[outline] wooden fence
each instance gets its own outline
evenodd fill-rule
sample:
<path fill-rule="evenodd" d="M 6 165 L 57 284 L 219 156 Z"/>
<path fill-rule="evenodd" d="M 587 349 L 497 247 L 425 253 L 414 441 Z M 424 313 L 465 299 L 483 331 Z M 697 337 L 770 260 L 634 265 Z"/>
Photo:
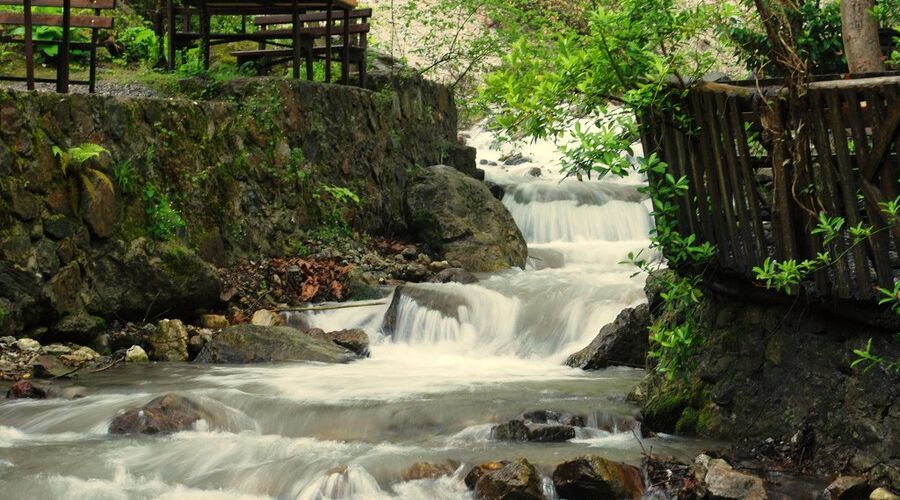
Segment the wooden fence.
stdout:
<path fill-rule="evenodd" d="M 645 153 L 656 151 L 675 177 L 686 176 L 691 187 L 685 196 L 678 198 L 677 224 L 681 234 L 692 234 L 717 246 L 716 267 L 753 278 L 752 269 L 769 257 L 801 260 L 825 251 L 839 257 L 834 265 L 816 273 L 803 288 L 813 296 L 861 300 L 877 298 L 877 287 L 892 288 L 900 275 L 900 224 L 887 219 L 878 205 L 897 198 L 900 188 L 900 76 L 884 75 L 848 80 L 824 80 L 811 83 L 802 122 L 790 122 L 784 87 L 775 82 L 703 83 L 692 88 L 678 104 L 678 111 L 657 112 L 640 118 Z M 819 212 L 846 219 L 845 228 L 861 223 L 881 229 L 861 244 L 853 246 L 849 237 L 840 237 L 825 246 L 819 234 L 813 234 Z M 799 123 L 808 133 L 800 149 L 789 146 L 787 131 L 795 130 Z"/>

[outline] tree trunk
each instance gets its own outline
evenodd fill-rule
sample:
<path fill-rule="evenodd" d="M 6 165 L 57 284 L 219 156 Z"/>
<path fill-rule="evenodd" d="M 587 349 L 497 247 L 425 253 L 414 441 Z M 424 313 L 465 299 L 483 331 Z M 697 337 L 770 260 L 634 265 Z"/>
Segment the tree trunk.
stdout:
<path fill-rule="evenodd" d="M 850 73 L 857 73 L 880 72 L 885 70 L 881 52 L 878 32 L 879 28 L 877 19 L 872 13 L 875 4 L 875 0 L 841 0 L 840 4 L 844 50 Z"/>

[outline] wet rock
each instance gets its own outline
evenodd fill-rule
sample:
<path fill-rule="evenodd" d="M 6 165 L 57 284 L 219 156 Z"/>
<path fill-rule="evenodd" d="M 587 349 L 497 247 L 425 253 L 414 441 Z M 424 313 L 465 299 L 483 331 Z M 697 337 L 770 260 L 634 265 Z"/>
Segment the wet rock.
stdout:
<path fill-rule="evenodd" d="M 188 357 L 187 345 L 188 337 L 186 328 L 180 320 L 170 320 L 166 319 L 159 322 L 156 329 L 151 332 L 148 336 L 148 342 L 150 350 L 149 354 L 151 358 L 157 361 L 186 361 Z"/>
<path fill-rule="evenodd" d="M 464 284 L 468 284 L 477 283 L 479 280 L 475 275 L 463 269 L 457 268 L 448 268 L 450 269 L 445 269 L 439 272 L 427 281 L 434 283 L 447 283 L 452 282 Z"/>
<path fill-rule="evenodd" d="M 571 355 L 566 361 L 567 365 L 588 370 L 604 368 L 611 365 L 643 366 L 646 358 L 649 346 L 648 342 L 649 334 L 648 329 L 650 322 L 649 309 L 646 303 L 635 308 L 622 310 L 614 322 L 603 327 L 599 333 L 588 346 L 578 352 Z"/>
<path fill-rule="evenodd" d="M 763 500 L 768 499 L 763 480 L 759 477 L 736 471 L 724 460 L 711 458 L 707 455 L 699 455 L 695 461 L 697 468 L 697 475 L 705 484 L 709 497 L 718 500 Z"/>
<path fill-rule="evenodd" d="M 193 429 L 195 423 L 201 419 L 209 422 L 213 420 L 211 414 L 190 399 L 171 393 L 154 399 L 142 407 L 129 409 L 115 417 L 110 424 L 108 430 L 109 434 L 157 434 L 177 432 Z"/>
<path fill-rule="evenodd" d="M 442 254 L 445 260 L 461 262 L 461 267 L 473 272 L 502 270 L 511 266 L 524 267 L 527 255 L 527 248 L 523 237 L 508 211 L 490 192 L 484 184 L 448 166 L 433 166 L 419 171 L 410 181 L 406 196 L 410 217 L 409 225 L 420 239 Z"/>
<path fill-rule="evenodd" d="M 242 324 L 231 326 L 223 330 L 205 345 L 195 361 L 202 363 L 231 363 L 238 364 L 268 362 L 309 361 L 332 363 L 343 363 L 358 358 L 353 352 L 336 344 L 324 336 L 309 335 L 293 328 L 277 326 L 269 327 Z"/>
<path fill-rule="evenodd" d="M 503 460 L 505 461 L 496 461 L 483 463 L 475 466 L 468 472 L 464 479 L 464 482 L 469 490 L 473 490 L 479 479 L 486 474 L 491 472 L 498 471 L 510 463 L 511 462 Z"/>
<path fill-rule="evenodd" d="M 418 251 L 415 246 L 407 246 L 399 253 L 405 260 L 410 261 L 417 259 Z"/>
<path fill-rule="evenodd" d="M 822 500 L 863 500 L 867 499 L 873 490 L 873 487 L 869 486 L 864 478 L 856 476 L 839 476 L 823 491 Z"/>
<path fill-rule="evenodd" d="M 475 483 L 474 494 L 475 498 L 481 500 L 543 500 L 544 497 L 539 476 L 533 465 L 526 460 L 520 458 L 498 470 L 487 472 Z"/>
<path fill-rule="evenodd" d="M 425 479 L 435 479 L 439 477 L 451 475 L 459 468 L 460 462 L 453 460 L 447 460 L 441 463 L 423 462 L 417 462 L 402 472 L 403 481 L 407 481 Z"/>
<path fill-rule="evenodd" d="M 133 345 L 126 350 L 124 360 L 125 362 L 134 363 L 148 362 L 149 358 L 146 352 L 142 347 L 137 345 Z"/>
<path fill-rule="evenodd" d="M 199 322 L 200 326 L 204 328 L 215 329 L 220 329 L 228 327 L 230 324 L 226 317 L 222 315 L 212 314 L 204 314 L 199 316 Z"/>
<path fill-rule="evenodd" d="M 45 399 L 50 396 L 50 392 L 48 388 L 38 385 L 30 380 L 19 380 L 10 387 L 6 394 L 6 399 Z"/>
<path fill-rule="evenodd" d="M 614 462 L 595 455 L 588 455 L 560 463 L 553 472 L 552 479 L 557 492 L 560 496 L 569 500 L 606 499 L 636 499 L 641 497 L 644 491 L 640 471 L 635 467 L 625 464 Z"/>
<path fill-rule="evenodd" d="M 550 442 L 562 442 L 575 438 L 575 431 L 573 427 L 564 425 L 538 424 L 527 425 L 521 420 L 512 420 L 506 423 L 498 425 L 492 428 L 491 433 L 491 437 L 496 440 L 513 441 Z"/>
<path fill-rule="evenodd" d="M 21 338 L 16 341 L 16 345 L 20 351 L 27 352 L 38 352 L 41 348 L 41 344 L 37 341 L 33 339 L 29 338 Z"/>
<path fill-rule="evenodd" d="M 484 181 L 484 183 L 488 188 L 492 195 L 498 200 L 502 201 L 505 195 L 505 187 L 497 184 L 490 181 Z"/>
<path fill-rule="evenodd" d="M 527 175 L 534 177 L 539 177 L 542 175 L 542 171 L 540 167 L 532 167 L 527 171 Z"/>
<path fill-rule="evenodd" d="M 551 410 L 533 410 L 522 413 L 522 419 L 528 422 L 536 424 L 559 424 L 567 426 L 580 427 L 584 427 L 586 420 L 584 416 L 563 412 L 559 412 Z"/>
<path fill-rule="evenodd" d="M 501 158 L 503 165 L 510 166 L 515 166 L 519 165 L 533 161 L 532 159 L 521 154 L 516 153 Z"/>
<path fill-rule="evenodd" d="M 368 357 L 370 353 L 369 350 L 369 337 L 362 329 L 350 329 L 326 333 L 326 337 L 336 344 L 349 350 L 361 357 Z"/>
<path fill-rule="evenodd" d="M 529 440 L 529 429 L 522 420 L 511 420 L 509 422 L 495 426 L 491 429 L 491 438 L 496 440 L 511 441 L 525 441 Z"/>

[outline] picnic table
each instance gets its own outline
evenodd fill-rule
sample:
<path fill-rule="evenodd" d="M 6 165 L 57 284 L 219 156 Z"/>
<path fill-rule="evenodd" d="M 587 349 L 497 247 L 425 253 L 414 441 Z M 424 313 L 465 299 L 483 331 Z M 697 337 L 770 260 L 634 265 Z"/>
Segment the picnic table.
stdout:
<path fill-rule="evenodd" d="M 254 16 L 291 15 L 291 28 L 293 76 L 299 78 L 302 58 L 301 27 L 300 16 L 310 12 L 324 11 L 325 15 L 324 35 L 325 43 L 325 79 L 331 82 L 331 64 L 334 56 L 332 36 L 341 35 L 341 83 L 349 84 L 351 11 L 357 6 L 357 0 L 182 0 L 182 5 L 176 6 L 174 0 L 167 0 L 166 9 L 168 35 L 169 39 L 167 65 L 170 70 L 174 68 L 175 56 L 178 48 L 196 40 L 200 40 L 201 60 L 204 68 L 209 69 L 211 45 L 241 41 L 263 42 L 279 38 L 284 38 L 284 34 L 268 33 L 264 30 L 251 33 L 212 33 L 210 28 L 211 16 Z M 193 14 L 199 17 L 199 33 L 192 32 L 189 20 Z M 335 12 L 342 22 L 339 33 L 335 33 Z M 182 16 L 182 31 L 178 30 L 177 16 Z"/>

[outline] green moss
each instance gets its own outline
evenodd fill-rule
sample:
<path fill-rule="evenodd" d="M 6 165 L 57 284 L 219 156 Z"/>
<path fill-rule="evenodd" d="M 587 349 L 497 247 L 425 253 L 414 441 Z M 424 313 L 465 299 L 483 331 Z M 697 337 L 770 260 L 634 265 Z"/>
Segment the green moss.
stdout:
<path fill-rule="evenodd" d="M 161 245 L 160 250 L 160 257 L 173 276 L 191 276 L 203 274 L 203 262 L 192 250 L 182 243 L 175 241 L 170 241 Z"/>
<path fill-rule="evenodd" d="M 699 415 L 698 411 L 691 407 L 687 407 L 682 412 L 681 416 L 678 420 L 675 427 L 676 433 L 682 435 L 691 435 L 696 433 L 698 423 Z"/>
<path fill-rule="evenodd" d="M 650 396 L 643 406 L 642 411 L 644 422 L 651 430 L 659 432 L 675 432 L 679 422 L 687 409 L 701 407 L 703 399 L 701 395 L 700 386 L 696 384 L 690 385 L 681 380 L 667 381 L 662 377 L 658 377 L 651 382 Z"/>

